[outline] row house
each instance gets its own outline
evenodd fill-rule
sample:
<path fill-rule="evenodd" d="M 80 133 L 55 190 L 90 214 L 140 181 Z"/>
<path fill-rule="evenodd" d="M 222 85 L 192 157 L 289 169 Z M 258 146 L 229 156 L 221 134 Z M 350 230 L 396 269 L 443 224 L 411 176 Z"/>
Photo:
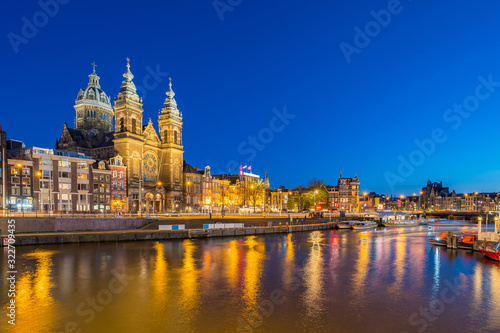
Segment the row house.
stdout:
<path fill-rule="evenodd" d="M 106 162 L 104 161 L 100 161 L 93 164 L 92 184 L 93 182 L 92 193 L 93 193 L 92 208 L 93 212 L 98 212 L 105 213 L 111 211 L 111 171 Z"/>
<path fill-rule="evenodd" d="M 289 195 L 289 190 L 281 186 L 277 189 L 273 190 L 269 192 L 270 196 L 269 201 L 270 211 L 273 212 L 278 212 L 287 211 L 287 207 Z"/>
<path fill-rule="evenodd" d="M 112 211 L 117 212 L 128 212 L 127 180 L 127 167 L 123 163 L 123 158 L 119 155 L 110 159 L 108 166 L 111 172 L 111 207 Z"/>
<path fill-rule="evenodd" d="M 360 182 L 356 174 L 355 178 L 349 177 L 343 177 L 341 172 L 336 186 L 327 186 L 328 196 L 329 203 L 332 210 L 344 211 L 349 212 L 359 212 L 359 196 Z"/>
<path fill-rule="evenodd" d="M 185 161 L 183 163 L 183 180 L 184 188 L 183 199 L 184 207 L 183 211 L 188 213 L 199 212 L 201 211 L 201 207 L 203 202 L 202 197 L 202 185 L 203 173 L 194 168 Z"/>

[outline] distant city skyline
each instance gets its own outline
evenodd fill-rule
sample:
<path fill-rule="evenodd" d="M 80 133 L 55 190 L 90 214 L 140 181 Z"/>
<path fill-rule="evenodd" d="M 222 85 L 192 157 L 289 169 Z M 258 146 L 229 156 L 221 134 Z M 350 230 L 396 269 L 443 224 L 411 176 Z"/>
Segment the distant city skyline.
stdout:
<path fill-rule="evenodd" d="M 244 2 L 225 10 L 203 1 L 158 4 L 151 1 L 110 3 L 61 1 L 55 8 L 37 3 L 8 3 L 1 24 L 4 51 L 0 56 L 3 66 L 2 94 L 4 105 L 0 124 L 10 138 L 24 141 L 26 145 L 53 148 L 64 121 L 73 126 L 75 111 L 73 106 L 79 90 L 85 88 L 94 61 L 102 89 L 112 98 L 119 92 L 124 67 L 129 56 L 139 95 L 144 101 L 144 120 L 152 119 L 155 127 L 158 110 L 162 108 L 170 76 L 184 120 L 184 159 L 195 168 L 211 167 L 213 173 L 227 172 L 236 173 L 235 165 L 251 164 L 255 173 L 263 175 L 268 171 L 272 187 L 305 185 L 314 177 L 335 185 L 340 171 L 346 176 L 359 175 L 361 191 L 410 195 L 425 186 L 427 180 L 441 181 L 456 192 L 500 192 L 500 158 L 495 149 L 500 101 L 500 47 L 491 41 L 491 34 L 500 28 L 496 14 L 500 8 L 498 3 L 429 3 L 402 1 L 365 1 L 351 4 L 319 3 L 306 7 L 299 1 L 288 2 L 284 16 L 282 4 L 265 2 Z"/>

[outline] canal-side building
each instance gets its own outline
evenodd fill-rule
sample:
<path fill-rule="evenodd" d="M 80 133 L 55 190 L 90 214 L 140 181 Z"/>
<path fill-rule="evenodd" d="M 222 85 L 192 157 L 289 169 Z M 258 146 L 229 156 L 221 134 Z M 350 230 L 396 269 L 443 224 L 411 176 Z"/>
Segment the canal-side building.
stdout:
<path fill-rule="evenodd" d="M 105 161 L 95 162 L 92 166 L 92 195 L 93 193 L 92 210 L 94 212 L 107 213 L 111 212 L 111 170 Z"/>
<path fill-rule="evenodd" d="M 6 171 L 7 195 L 7 200 L 6 207 L 8 210 L 20 212 L 29 212 L 34 211 L 35 208 L 33 194 L 33 184 L 32 180 L 33 170 L 33 161 L 21 154 L 14 155 L 11 155 L 7 162 Z"/>
<path fill-rule="evenodd" d="M 92 192 L 91 189 L 91 165 L 95 162 L 92 158 L 81 153 L 70 151 L 65 151 L 35 147 L 31 147 L 23 149 L 24 156 L 33 162 L 33 171 L 32 175 L 34 199 L 37 211 L 72 212 L 89 212 L 91 209 L 90 205 Z"/>
<path fill-rule="evenodd" d="M 272 212 L 285 212 L 287 211 L 287 207 L 289 194 L 289 190 L 281 186 L 277 189 L 275 189 L 269 192 L 270 196 L 269 205 L 270 209 L 268 209 Z"/>
<path fill-rule="evenodd" d="M 356 174 L 355 177 L 343 177 L 341 172 L 336 186 L 327 186 L 326 188 L 328 192 L 328 199 L 332 210 L 351 212 L 359 212 L 359 195 L 360 183 L 359 179 Z"/>
<path fill-rule="evenodd" d="M 123 163 L 122 156 L 118 155 L 110 159 L 108 166 L 111 172 L 111 203 L 112 207 L 111 208 L 113 212 L 121 212 L 123 213 L 128 212 L 127 185 L 127 167 Z"/>
<path fill-rule="evenodd" d="M 184 184 L 183 201 L 183 211 L 187 213 L 196 213 L 201 211 L 202 199 L 202 183 L 203 173 L 193 167 L 185 161 L 183 163 L 183 180 Z"/>

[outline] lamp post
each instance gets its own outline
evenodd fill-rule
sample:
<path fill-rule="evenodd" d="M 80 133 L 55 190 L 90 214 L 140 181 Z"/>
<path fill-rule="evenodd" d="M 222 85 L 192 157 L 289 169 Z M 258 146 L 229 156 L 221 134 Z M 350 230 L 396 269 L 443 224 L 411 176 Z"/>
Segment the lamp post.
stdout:
<path fill-rule="evenodd" d="M 315 190 L 314 193 L 314 211 L 316 211 L 316 198 L 315 200 L 316 195 L 318 192 L 318 190 Z"/>

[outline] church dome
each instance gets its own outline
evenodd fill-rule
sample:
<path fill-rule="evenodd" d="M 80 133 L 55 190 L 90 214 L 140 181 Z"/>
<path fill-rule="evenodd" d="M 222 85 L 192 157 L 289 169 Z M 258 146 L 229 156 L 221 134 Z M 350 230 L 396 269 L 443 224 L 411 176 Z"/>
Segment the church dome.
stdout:
<path fill-rule="evenodd" d="M 95 72 L 95 67 L 93 71 L 89 76 L 89 81 L 88 85 L 84 90 L 80 89 L 76 99 L 75 104 L 92 104 L 101 106 L 106 108 L 111 109 L 110 99 L 107 95 L 101 88 L 99 82 L 100 79 Z"/>

